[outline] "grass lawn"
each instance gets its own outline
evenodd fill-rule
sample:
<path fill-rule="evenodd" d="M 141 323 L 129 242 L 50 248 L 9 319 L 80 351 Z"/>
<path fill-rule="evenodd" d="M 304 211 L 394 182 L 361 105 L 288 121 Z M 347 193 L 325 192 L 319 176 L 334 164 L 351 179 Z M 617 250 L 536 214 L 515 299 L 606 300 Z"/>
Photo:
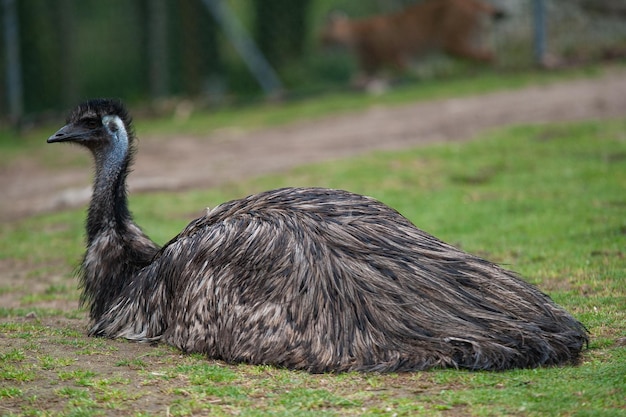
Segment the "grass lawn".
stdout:
<path fill-rule="evenodd" d="M 15 271 L 0 276 L 0 338 L 0 414 L 5 415 L 129 416 L 172 415 L 315 416 L 319 415 L 456 416 L 546 415 L 615 416 L 626 414 L 626 120 L 556 125 L 511 127 L 485 134 L 471 142 L 429 146 L 398 152 L 377 152 L 364 157 L 298 168 L 282 175 L 265 177 L 208 190 L 182 193 L 157 193 L 131 196 L 131 208 L 139 225 L 160 244 L 170 239 L 202 208 L 265 189 L 290 185 L 313 185 L 347 189 L 380 199 L 435 236 L 515 270 L 554 298 L 587 326 L 593 338 L 580 366 L 489 373 L 445 370 L 399 374 L 334 374 L 313 375 L 263 366 L 229 365 L 197 355 L 183 355 L 171 348 L 85 337 L 85 312 L 77 308 L 78 293 L 72 273 L 83 251 L 83 210 L 60 212 L 0 226 L 0 261 Z"/>

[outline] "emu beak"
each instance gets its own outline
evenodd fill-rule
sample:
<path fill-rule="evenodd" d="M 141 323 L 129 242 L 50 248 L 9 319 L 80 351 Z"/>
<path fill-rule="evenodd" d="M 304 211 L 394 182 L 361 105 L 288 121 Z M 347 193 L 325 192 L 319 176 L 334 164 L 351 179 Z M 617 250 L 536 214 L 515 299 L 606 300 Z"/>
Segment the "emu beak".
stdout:
<path fill-rule="evenodd" d="M 89 129 L 71 124 L 67 124 L 60 129 L 53 135 L 47 139 L 47 143 L 74 141 L 78 142 L 79 141 L 86 138 L 91 133 Z"/>

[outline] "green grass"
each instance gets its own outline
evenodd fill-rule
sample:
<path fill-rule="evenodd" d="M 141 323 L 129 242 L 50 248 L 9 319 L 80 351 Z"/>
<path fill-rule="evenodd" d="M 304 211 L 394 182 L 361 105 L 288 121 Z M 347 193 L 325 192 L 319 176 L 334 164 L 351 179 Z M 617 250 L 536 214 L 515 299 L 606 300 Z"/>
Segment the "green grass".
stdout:
<path fill-rule="evenodd" d="M 488 133 L 471 142 L 429 146 L 398 152 L 377 152 L 364 157 L 302 167 L 278 176 L 270 176 L 201 191 L 131 195 L 131 207 L 140 226 L 162 244 L 189 222 L 183 215 L 267 188 L 291 185 L 314 185 L 348 189 L 373 196 L 396 208 L 423 229 L 451 243 L 515 269 L 579 318 L 590 329 L 592 340 L 580 366 L 490 373 L 442 370 L 404 374 L 370 374 L 312 375 L 264 366 L 228 365 L 196 355 L 185 355 L 164 345 L 154 346 L 85 337 L 84 312 L 76 310 L 77 298 L 72 272 L 83 252 L 83 209 L 41 216 L 0 227 L 0 256 L 36 272 L 24 275 L 23 286 L 0 285 L 2 297 L 15 295 L 19 305 L 0 309 L 0 409 L 4 415 L 170 415 L 315 416 L 320 415 L 413 416 L 430 415 L 515 416 L 626 416 L 626 175 L 626 120 L 555 125 L 513 127 Z M 36 318 L 25 317 L 33 310 Z"/>

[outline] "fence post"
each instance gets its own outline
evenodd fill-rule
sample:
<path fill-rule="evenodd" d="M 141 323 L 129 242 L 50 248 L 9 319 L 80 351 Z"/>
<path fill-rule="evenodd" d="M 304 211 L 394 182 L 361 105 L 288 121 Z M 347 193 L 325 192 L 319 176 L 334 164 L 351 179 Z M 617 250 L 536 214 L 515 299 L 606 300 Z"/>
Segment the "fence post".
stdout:
<path fill-rule="evenodd" d="M 62 84 L 61 93 L 61 103 L 63 108 L 68 108 L 74 105 L 80 99 L 80 71 L 78 67 L 76 57 L 77 49 L 75 45 L 74 39 L 76 31 L 74 8 L 74 1 L 70 0 L 57 0 L 58 16 L 58 25 L 60 48 L 60 67 L 61 75 L 60 80 Z"/>
<path fill-rule="evenodd" d="M 23 89 L 21 71 L 19 32 L 17 9 L 16 0 L 3 0 L 3 20 L 7 68 L 6 80 L 7 86 L 7 96 L 9 111 L 10 122 L 15 126 L 19 128 L 23 114 Z"/>
<path fill-rule="evenodd" d="M 167 96 L 168 92 L 168 78 L 167 63 L 168 59 L 167 30 L 167 15 L 166 4 L 164 0 L 153 0 L 148 2 L 148 43 L 149 65 L 149 87 L 152 100 L 158 99 Z"/>
<path fill-rule="evenodd" d="M 540 66 L 545 66 L 546 40 L 546 23 L 545 0 L 533 0 L 533 9 L 534 41 L 534 55 L 535 63 Z"/>
<path fill-rule="evenodd" d="M 226 3 L 221 0 L 203 0 L 204 4 L 224 31 L 225 34 L 242 58 L 267 95 L 273 95 L 280 94 L 282 90 L 282 85 L 274 70 L 257 47 L 251 38 L 247 34 Z"/>

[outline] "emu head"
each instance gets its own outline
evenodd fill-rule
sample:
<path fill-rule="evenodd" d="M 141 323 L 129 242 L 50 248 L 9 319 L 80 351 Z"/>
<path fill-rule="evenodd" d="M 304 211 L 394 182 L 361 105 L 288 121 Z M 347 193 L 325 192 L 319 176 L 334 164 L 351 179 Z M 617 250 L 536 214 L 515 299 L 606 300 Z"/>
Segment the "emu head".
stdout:
<path fill-rule="evenodd" d="M 63 142 L 70 142 L 82 145 L 88 148 L 97 156 L 102 153 L 119 152 L 126 154 L 134 134 L 132 130 L 132 121 L 125 107 L 119 100 L 111 99 L 92 99 L 81 104 L 74 109 L 67 118 L 66 124 L 47 140 L 48 143 Z"/>

